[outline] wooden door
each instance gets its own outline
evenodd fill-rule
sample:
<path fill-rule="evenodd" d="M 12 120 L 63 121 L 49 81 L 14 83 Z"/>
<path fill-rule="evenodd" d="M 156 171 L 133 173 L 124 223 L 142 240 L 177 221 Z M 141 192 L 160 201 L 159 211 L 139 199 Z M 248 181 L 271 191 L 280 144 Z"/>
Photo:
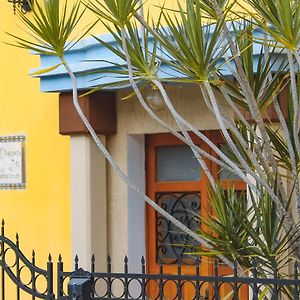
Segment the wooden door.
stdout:
<path fill-rule="evenodd" d="M 195 231 L 202 225 L 196 215 L 206 216 L 212 211 L 209 202 L 209 184 L 208 179 L 195 158 L 190 148 L 171 134 L 156 134 L 146 136 L 146 164 L 147 192 L 149 197 L 191 229 Z M 178 262 L 181 261 L 182 265 L 181 270 L 182 274 L 195 274 L 197 261 L 192 253 L 197 251 L 197 245 L 193 239 L 186 235 L 178 232 L 177 228 L 160 215 L 152 208 L 148 206 L 146 215 L 147 245 L 147 271 L 152 274 L 158 273 L 162 264 L 165 274 L 177 274 Z M 221 182 L 224 188 L 235 185 L 238 190 L 246 190 L 246 185 L 236 178 L 232 178 L 224 173 Z M 213 274 L 213 265 L 212 260 L 206 257 L 200 257 L 200 274 L 209 276 Z M 164 299 L 176 299 L 177 287 L 170 281 L 164 289 Z M 217 144 L 222 144 L 222 136 L 217 130 L 204 133 Z M 216 179 L 222 174 L 217 166 L 210 161 L 204 160 Z M 183 299 L 193 299 L 195 291 L 187 286 L 183 290 Z M 213 155 L 215 155 L 199 138 L 193 137 L 194 142 L 200 147 Z M 151 300 L 157 297 L 159 287 L 155 284 L 151 284 L 150 289 Z M 207 292 L 211 293 L 211 287 L 203 285 L 199 293 L 204 296 Z M 231 274 L 228 268 L 224 267 L 219 269 L 220 274 Z"/>

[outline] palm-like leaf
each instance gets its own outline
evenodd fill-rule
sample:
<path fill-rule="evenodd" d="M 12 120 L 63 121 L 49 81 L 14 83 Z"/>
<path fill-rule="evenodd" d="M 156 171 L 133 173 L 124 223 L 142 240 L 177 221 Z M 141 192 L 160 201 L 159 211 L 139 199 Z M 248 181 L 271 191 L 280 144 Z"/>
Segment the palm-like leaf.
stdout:
<path fill-rule="evenodd" d="M 131 58 L 131 62 L 133 69 L 133 75 L 135 82 L 144 85 L 157 77 L 158 68 L 160 64 L 159 58 L 156 54 L 158 50 L 157 41 L 153 38 L 148 30 L 139 31 L 136 22 L 132 21 L 133 22 L 127 22 L 123 29 L 125 32 L 127 39 L 127 50 Z M 111 63 L 112 67 L 101 71 L 101 75 L 106 74 L 119 74 L 123 79 L 128 81 L 128 73 L 124 51 L 122 47 L 121 29 L 119 25 L 114 24 L 111 26 L 106 22 L 103 21 L 103 24 L 111 34 L 115 42 L 113 46 L 95 35 L 94 37 L 97 41 L 107 48 L 119 58 L 125 62 L 123 63 Z M 116 85 L 113 82 L 111 86 Z M 96 87 L 97 90 L 100 87 Z"/>
<path fill-rule="evenodd" d="M 297 238 L 292 235 L 290 231 L 283 233 L 282 219 L 278 219 L 276 212 L 276 206 L 270 197 L 262 190 L 256 195 L 250 192 L 249 197 L 252 205 L 247 204 L 246 195 L 231 189 L 224 191 L 221 187 L 215 191 L 211 191 L 211 204 L 213 212 L 208 218 L 200 217 L 200 223 L 205 224 L 209 230 L 200 230 L 200 235 L 206 238 L 216 251 L 226 256 L 231 260 L 237 260 L 242 267 L 251 269 L 252 259 L 254 256 L 264 267 L 261 269 L 262 275 L 266 276 L 271 268 L 275 259 L 280 267 L 284 266 L 289 261 L 291 252 L 290 245 L 296 242 Z M 203 255 L 211 255 L 202 249 L 199 253 Z M 290 205 L 290 200 L 287 204 Z"/>
<path fill-rule="evenodd" d="M 278 164 L 284 169 L 288 170 L 292 172 L 292 164 L 290 151 L 288 147 L 287 141 L 287 137 L 284 137 L 280 129 L 272 127 L 271 125 L 266 126 L 268 135 L 271 141 Z M 287 105 L 289 118 L 288 117 L 286 121 L 288 130 L 290 134 L 290 143 L 294 153 L 295 153 L 295 162 L 297 174 L 300 170 L 300 161 L 296 149 L 294 138 L 292 121 L 294 117 L 294 112 L 291 93 L 290 88 L 289 90 L 290 83 L 288 82 L 285 87 L 286 87 L 287 102 L 284 104 Z"/>
<path fill-rule="evenodd" d="M 160 27 L 157 31 L 155 35 L 162 47 L 164 53 L 167 53 L 167 58 L 162 59 L 162 63 L 166 64 L 195 82 L 199 82 L 214 79 L 222 61 L 223 56 L 226 51 L 223 42 L 223 33 L 222 28 L 223 20 L 219 19 L 216 23 L 204 26 L 203 17 L 200 2 L 187 1 L 185 10 L 178 2 L 178 12 L 171 13 L 167 10 L 162 10 L 162 17 L 165 21 L 168 27 Z"/>
<path fill-rule="evenodd" d="M 249 242 L 249 236 L 243 225 L 242 220 L 247 220 L 251 212 L 251 209 L 247 208 L 247 202 L 245 196 L 239 195 L 241 197 L 237 197 L 236 193 L 232 190 L 227 190 L 226 192 L 220 188 L 216 191 L 211 191 L 211 203 L 213 212 L 208 219 L 200 218 L 200 223 L 207 225 L 208 231 L 201 230 L 199 233 L 209 240 L 214 249 L 226 256 L 231 260 L 238 260 L 241 265 L 248 268 L 250 266 L 244 258 L 249 256 L 251 244 Z M 249 222 L 254 222 L 250 220 Z"/>
<path fill-rule="evenodd" d="M 199 3 L 202 10 L 207 16 L 209 18 L 210 18 L 215 21 L 219 19 L 217 12 L 216 12 L 212 3 L 212 1 L 208 0 L 203 0 L 201 1 L 197 0 Z M 230 11 L 231 11 L 236 1 L 224 0 L 217 0 L 218 5 L 223 12 L 224 16 L 225 15 Z"/>
<path fill-rule="evenodd" d="M 98 0 L 91 1 L 85 2 L 86 6 L 97 16 L 103 20 L 109 21 L 117 26 L 123 27 L 126 23 L 130 21 L 131 18 L 134 14 L 139 8 L 139 0 L 102 0 L 104 1 Z"/>
<path fill-rule="evenodd" d="M 69 50 L 90 28 L 89 26 L 79 38 L 74 38 L 74 32 L 85 10 L 81 10 L 79 1 L 74 2 L 71 8 L 67 8 L 67 0 L 61 6 L 59 0 L 44 0 L 41 5 L 38 0 L 32 8 L 32 12 L 30 17 L 21 13 L 18 14 L 20 18 L 26 26 L 30 39 L 22 38 L 12 34 L 8 34 L 15 38 L 16 43 L 15 46 L 31 50 L 41 54 L 63 57 L 65 52 Z"/>
<path fill-rule="evenodd" d="M 298 0 L 247 0 L 246 2 L 250 4 L 256 13 L 249 12 L 255 20 L 259 26 L 265 30 L 269 34 L 272 39 L 271 42 L 277 41 L 281 46 L 293 51 L 299 49 L 300 43 L 300 4 Z"/>
<path fill-rule="evenodd" d="M 275 53 L 275 48 L 268 49 L 269 53 L 267 56 L 263 45 L 256 44 L 255 47 L 260 49 L 260 53 L 254 53 L 254 34 L 253 25 L 247 21 L 248 22 L 232 23 L 232 26 L 238 50 L 239 50 L 241 63 L 244 71 L 260 110 L 261 114 L 263 114 L 282 90 L 283 82 L 287 79 L 283 76 L 286 66 L 286 62 L 279 53 Z M 229 94 L 232 96 L 232 100 L 242 107 L 247 111 L 249 111 L 249 107 L 241 88 L 238 83 L 234 82 L 226 76 L 223 76 L 221 71 L 221 80 L 224 84 L 223 86 L 227 89 Z M 276 65 L 276 73 L 274 70 Z"/>

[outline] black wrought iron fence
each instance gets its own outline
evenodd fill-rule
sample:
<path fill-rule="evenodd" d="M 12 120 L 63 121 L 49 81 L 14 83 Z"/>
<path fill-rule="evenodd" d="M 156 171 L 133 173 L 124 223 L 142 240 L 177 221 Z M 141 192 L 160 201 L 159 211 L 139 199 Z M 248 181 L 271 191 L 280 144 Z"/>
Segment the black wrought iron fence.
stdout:
<path fill-rule="evenodd" d="M 112 272 L 112 264 L 109 256 L 107 260 L 107 272 L 95 272 L 95 257 L 91 258 L 91 272 L 87 272 L 79 268 L 78 257 L 75 257 L 75 272 L 65 272 L 63 269 L 63 263 L 59 261 L 59 270 L 58 274 L 59 282 L 58 299 L 63 300 L 69 299 L 67 290 L 63 288 L 64 286 L 63 282 L 72 278 L 88 278 L 91 283 L 91 289 L 92 299 L 131 299 L 136 300 L 140 299 L 163 300 L 221 300 L 225 299 L 242 300 L 252 299 L 254 300 L 299 299 L 300 293 L 299 287 L 300 283 L 298 275 L 298 263 L 294 263 L 294 273 L 292 278 L 279 278 L 275 265 L 268 278 L 262 278 L 258 277 L 258 268 L 254 259 L 253 265 L 246 275 L 238 275 L 238 269 L 236 264 L 231 275 L 223 276 L 218 275 L 220 265 L 217 260 L 214 260 L 214 272 L 213 276 L 202 276 L 200 273 L 200 266 L 201 262 L 197 260 L 194 270 L 194 274 L 182 274 L 182 264 L 178 262 L 176 274 L 169 274 L 165 273 L 163 264 L 160 264 L 159 274 L 146 274 L 145 258 L 141 258 L 141 273 L 132 273 L 128 272 L 128 257 L 124 259 L 124 272 Z"/>
<path fill-rule="evenodd" d="M 4 227 L 4 222 L 2 222 L 0 240 L 0 271 L 1 275 L 0 300 L 24 300 L 29 299 L 68 300 L 115 299 L 154 300 L 222 300 L 226 299 L 241 300 L 267 300 L 279 300 L 288 299 L 299 300 L 300 284 L 298 273 L 298 264 L 295 262 L 293 276 L 288 278 L 280 278 L 275 264 L 268 278 L 260 278 L 255 261 L 246 275 L 239 275 L 236 265 L 230 276 L 219 276 L 219 265 L 217 260 L 214 261 L 214 271 L 212 276 L 204 276 L 200 274 L 201 262 L 197 260 L 191 275 L 183 274 L 183 267 L 179 260 L 175 274 L 166 274 L 164 265 L 160 264 L 158 274 L 147 274 L 146 269 L 146 261 L 142 257 L 140 265 L 141 273 L 130 273 L 128 258 L 124 258 L 123 272 L 113 272 L 111 257 L 107 257 L 107 272 L 96 272 L 96 261 L 94 255 L 91 259 L 91 266 L 89 271 L 81 269 L 78 257 L 75 258 L 74 272 L 68 272 L 64 270 L 64 266 L 61 255 L 58 259 L 56 277 L 53 273 L 53 263 L 50 255 L 45 270 L 35 266 L 35 252 L 30 260 L 24 256 L 19 248 L 19 237 L 15 237 L 17 242 L 13 242 L 5 236 Z M 57 288 L 56 297 L 53 291 L 54 284 Z M 43 287 L 39 284 L 40 278 L 44 281 Z M 23 274 L 27 270 L 27 276 L 25 281 Z M 6 287 L 10 280 L 10 288 Z M 11 257 L 8 262 L 9 252 Z"/>
<path fill-rule="evenodd" d="M 35 265 L 35 253 L 33 250 L 31 261 L 24 256 L 19 247 L 19 237 L 17 233 L 15 243 L 6 237 L 5 234 L 4 222 L 3 219 L 1 224 L 0 247 L 0 267 L 1 275 L 0 294 L 1 300 L 21 300 L 21 296 L 22 292 L 32 296 L 32 298 L 52 300 L 56 298 L 53 292 L 53 265 L 51 256 L 49 255 L 46 269 L 41 269 Z M 15 289 L 11 288 L 11 282 L 15 287 Z"/>

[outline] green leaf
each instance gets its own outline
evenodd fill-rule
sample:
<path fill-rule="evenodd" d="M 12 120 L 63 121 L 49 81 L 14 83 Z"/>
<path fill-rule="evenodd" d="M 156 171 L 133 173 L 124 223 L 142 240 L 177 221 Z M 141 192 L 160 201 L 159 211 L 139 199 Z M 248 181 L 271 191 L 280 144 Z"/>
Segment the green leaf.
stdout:
<path fill-rule="evenodd" d="M 67 7 L 67 1 L 60 2 L 59 0 L 45 0 L 40 4 L 37 0 L 34 6 L 32 6 L 32 13 L 28 16 L 19 12 L 18 15 L 26 28 L 25 32 L 29 35 L 29 39 L 10 34 L 9 35 L 15 39 L 15 46 L 35 51 L 38 53 L 48 55 L 55 55 L 62 59 L 66 51 L 67 51 L 79 41 L 95 23 L 95 21 L 83 31 L 79 38 L 72 37 L 85 11 L 84 9 L 81 9 L 79 1 L 75 1 L 71 7 Z"/>
<path fill-rule="evenodd" d="M 44 74 L 54 70 L 63 64 L 61 63 L 58 64 L 47 68 L 45 68 L 41 70 L 36 71 L 30 74 L 32 75 L 32 76 Z"/>

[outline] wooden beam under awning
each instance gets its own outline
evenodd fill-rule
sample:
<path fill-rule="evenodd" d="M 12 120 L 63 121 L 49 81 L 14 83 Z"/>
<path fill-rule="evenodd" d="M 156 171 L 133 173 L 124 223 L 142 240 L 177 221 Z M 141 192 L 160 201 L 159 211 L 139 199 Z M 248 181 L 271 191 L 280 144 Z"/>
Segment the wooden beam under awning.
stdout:
<path fill-rule="evenodd" d="M 116 133 L 116 93 L 114 92 L 100 91 L 102 92 L 96 92 L 79 98 L 79 103 L 84 113 L 97 134 L 106 135 L 111 135 Z M 59 133 L 63 135 L 84 134 L 88 134 L 88 131 L 75 109 L 73 104 L 72 93 L 61 93 L 59 96 Z"/>

